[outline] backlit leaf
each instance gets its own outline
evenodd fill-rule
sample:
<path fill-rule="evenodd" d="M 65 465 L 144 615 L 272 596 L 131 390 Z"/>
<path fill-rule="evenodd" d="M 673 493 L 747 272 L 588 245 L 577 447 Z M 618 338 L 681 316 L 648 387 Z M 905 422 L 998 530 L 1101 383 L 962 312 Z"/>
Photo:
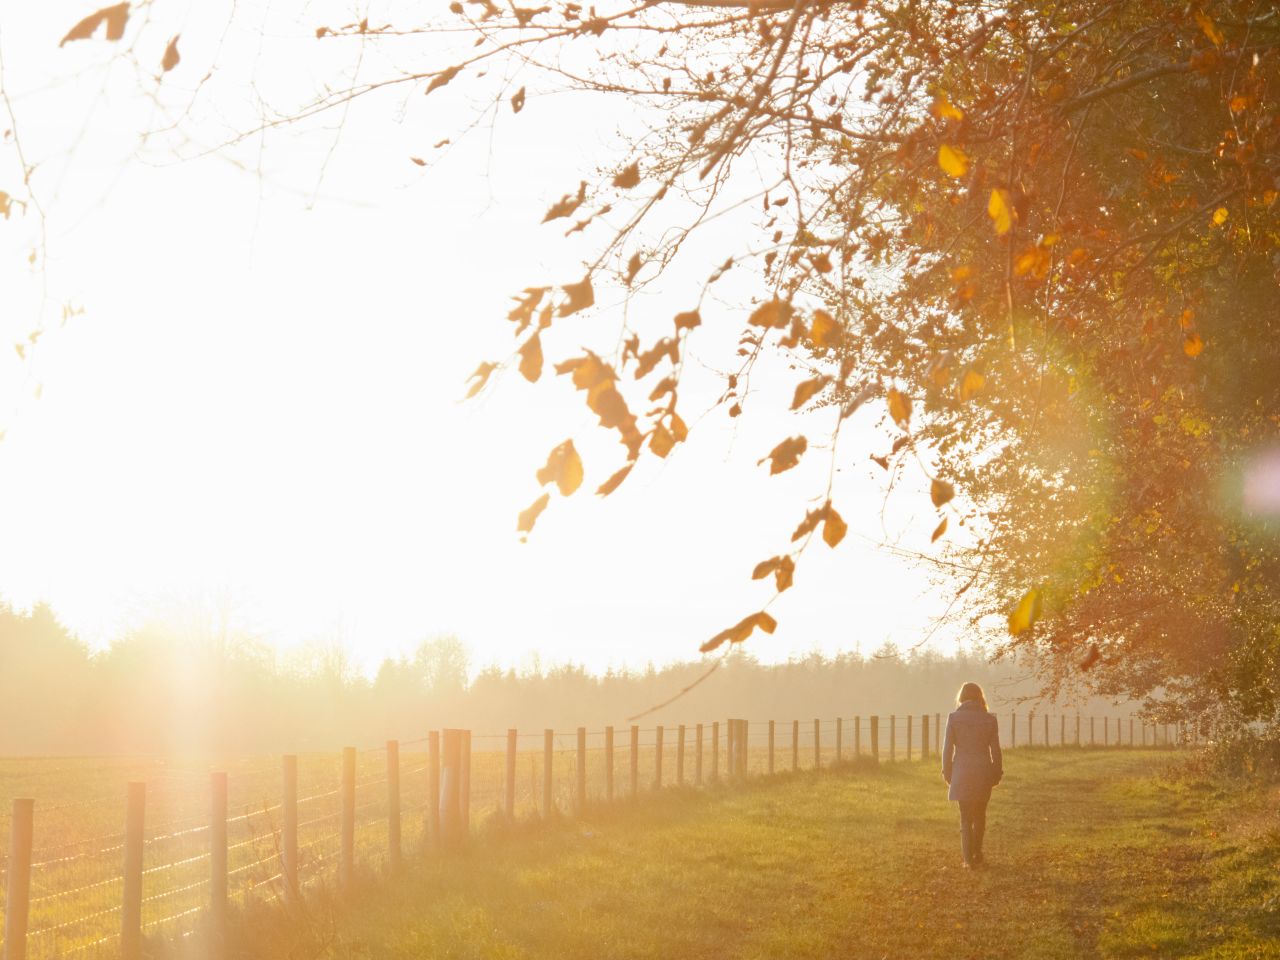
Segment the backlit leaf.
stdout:
<path fill-rule="evenodd" d="M 1204 345 L 1203 341 L 1198 333 L 1192 332 L 1184 340 L 1183 348 L 1186 355 L 1190 357 L 1196 357 L 1203 351 Z"/>
<path fill-rule="evenodd" d="M 616 472 L 603 484 L 596 491 L 597 495 L 602 496 L 607 496 L 617 489 L 626 478 L 635 463 L 629 463 Z"/>
<path fill-rule="evenodd" d="M 940 167 L 947 176 L 957 178 L 964 176 L 968 169 L 969 162 L 965 153 L 959 148 L 944 144 L 940 146 L 938 154 L 938 162 Z"/>
<path fill-rule="evenodd" d="M 1008 616 L 1008 629 L 1011 635 L 1016 636 L 1031 628 L 1040 617 L 1042 600 L 1039 588 L 1032 588 L 1025 593 L 1015 608 Z"/>
<path fill-rule="evenodd" d="M 628 286 L 632 283 L 635 277 L 643 266 L 643 261 L 639 253 L 634 253 L 628 262 L 625 278 L 625 281 Z"/>
<path fill-rule="evenodd" d="M 788 555 L 772 557 L 758 564 L 753 571 L 752 579 L 762 579 L 773 574 L 777 591 L 781 593 L 793 585 L 795 566 L 793 558 Z"/>
<path fill-rule="evenodd" d="M 930 112 L 939 119 L 949 119 L 959 121 L 963 119 L 964 113 L 952 104 L 945 93 L 939 93 L 935 98 L 930 108 Z"/>
<path fill-rule="evenodd" d="M 540 514 L 546 507 L 549 501 L 550 495 L 544 492 L 535 502 L 519 514 L 518 523 L 518 532 L 526 535 L 531 532 Z"/>
<path fill-rule="evenodd" d="M 834 317 L 824 310 L 818 309 L 814 311 L 812 324 L 808 333 L 809 340 L 816 349 L 824 349 L 835 344 L 839 336 L 840 328 Z"/>
<path fill-rule="evenodd" d="M 797 436 L 784 440 L 779 444 L 764 458 L 758 461 L 758 465 L 763 464 L 767 459 L 771 461 L 770 475 L 783 472 L 796 466 L 800 457 L 807 448 L 807 439 L 803 436 Z"/>
<path fill-rule="evenodd" d="M 672 434 L 663 424 L 659 423 L 654 428 L 649 445 L 651 450 L 660 458 L 664 458 L 670 453 L 674 446 L 675 440 Z"/>
<path fill-rule="evenodd" d="M 179 36 L 175 35 L 170 41 L 166 48 L 162 60 L 162 72 L 168 72 L 175 68 L 179 63 L 181 59 L 177 46 Z"/>
<path fill-rule="evenodd" d="M 762 304 L 753 311 L 748 320 L 749 325 L 771 328 L 782 329 L 788 327 L 793 311 L 792 305 L 786 301 L 775 299 Z"/>
<path fill-rule="evenodd" d="M 792 411 L 798 409 L 824 388 L 830 382 L 830 377 L 823 375 L 801 383 L 796 387 L 791 407 Z"/>
<path fill-rule="evenodd" d="M 701 319 L 699 311 L 695 310 L 678 313 L 673 320 L 677 331 L 684 329 L 693 329 L 701 324 Z"/>
<path fill-rule="evenodd" d="M 549 208 L 541 222 L 545 223 L 556 219 L 570 217 L 584 201 L 586 196 L 586 182 L 581 180 L 579 188 L 576 194 L 567 194 Z"/>
<path fill-rule="evenodd" d="M 545 465 L 537 471 L 536 477 L 539 483 L 543 485 L 554 482 L 562 496 L 569 496 L 579 488 L 583 479 L 583 466 L 572 439 L 568 439 L 552 450 Z"/>
<path fill-rule="evenodd" d="M 948 518 L 944 517 L 934 530 L 931 536 L 931 542 L 936 542 L 946 532 L 948 524 Z"/>
<path fill-rule="evenodd" d="M 962 379 L 959 389 L 959 397 L 962 402 L 967 402 L 983 390 L 985 383 L 985 377 L 976 371 L 968 370 Z"/>
<path fill-rule="evenodd" d="M 1211 219 L 1214 226 L 1220 226 L 1225 223 L 1229 216 L 1229 210 L 1225 207 L 1218 207 L 1214 212 Z"/>
<path fill-rule="evenodd" d="M 673 436 L 677 442 L 683 442 L 687 439 L 688 433 L 688 427 L 680 416 L 673 409 L 669 415 L 669 427 Z"/>
<path fill-rule="evenodd" d="M 930 490 L 931 501 L 935 507 L 941 507 L 954 498 L 955 492 L 953 485 L 946 481 L 940 480 L 936 478 L 932 480 Z"/>
<path fill-rule="evenodd" d="M 483 389 L 493 371 L 497 368 L 497 364 L 490 362 L 484 362 L 479 365 L 468 380 L 474 379 L 476 382 L 472 384 L 467 393 L 465 398 L 469 399 L 473 397 Z"/>
<path fill-rule="evenodd" d="M 1101 654 L 1097 644 L 1091 644 L 1084 657 L 1079 664 L 1080 670 L 1087 671 L 1097 664 L 1101 658 Z"/>
<path fill-rule="evenodd" d="M 59 46 L 64 45 L 68 42 L 77 40 L 90 39 L 102 24 L 106 24 L 105 36 L 107 40 L 116 41 L 122 38 L 130 8 L 130 3 L 125 2 L 100 9 L 79 21 L 62 39 Z"/>
<path fill-rule="evenodd" d="M 540 334 L 536 333 L 521 346 L 519 351 L 520 359 L 519 369 L 522 375 L 530 382 L 535 382 L 540 378 L 543 364 L 543 356 L 540 343 Z"/>
<path fill-rule="evenodd" d="M 870 455 L 870 459 L 879 465 L 883 470 L 888 471 L 889 469 L 889 461 L 886 456 Z"/>
<path fill-rule="evenodd" d="M 704 653 L 713 651 L 725 643 L 740 643 L 748 639 L 755 629 L 759 629 L 766 633 L 771 634 L 776 630 L 776 619 L 762 611 L 745 618 L 736 625 L 721 632 L 702 644 L 699 650 Z"/>
<path fill-rule="evenodd" d="M 451 82 L 461 71 L 461 66 L 452 66 L 442 71 L 433 77 L 425 90 L 425 94 L 429 94 L 435 90 L 444 86 Z"/>
<path fill-rule="evenodd" d="M 828 501 L 824 509 L 824 517 L 822 534 L 824 542 L 830 547 L 834 548 L 842 541 L 847 532 L 847 525 Z"/>
<path fill-rule="evenodd" d="M 612 186 L 624 189 L 631 189 L 638 185 L 640 181 L 639 167 L 638 162 L 634 162 L 617 173 L 612 181 Z"/>
<path fill-rule="evenodd" d="M 904 430 L 908 428 L 912 410 L 912 402 L 910 397 L 894 388 L 890 388 L 887 394 L 888 410 L 895 423 Z"/>
<path fill-rule="evenodd" d="M 997 188 L 992 190 L 988 205 L 988 214 L 992 221 L 997 235 L 1003 235 L 1009 232 L 1012 226 L 1013 218 L 1012 210 L 1009 204 L 1009 196 L 1007 190 Z"/>
<path fill-rule="evenodd" d="M 577 283 L 565 285 L 562 289 L 567 298 L 565 302 L 561 304 L 558 310 L 558 316 L 568 316 L 594 305 L 594 293 L 590 277 L 589 275 Z"/>
<path fill-rule="evenodd" d="M 1214 23 L 1206 14 L 1201 11 L 1195 11 L 1194 16 L 1195 20 L 1205 34 L 1215 47 L 1221 47 L 1224 41 L 1224 36 L 1218 29 Z"/>
<path fill-rule="evenodd" d="M 522 86 L 511 98 L 511 105 L 514 113 L 519 113 L 524 108 L 526 100 L 526 89 Z"/>

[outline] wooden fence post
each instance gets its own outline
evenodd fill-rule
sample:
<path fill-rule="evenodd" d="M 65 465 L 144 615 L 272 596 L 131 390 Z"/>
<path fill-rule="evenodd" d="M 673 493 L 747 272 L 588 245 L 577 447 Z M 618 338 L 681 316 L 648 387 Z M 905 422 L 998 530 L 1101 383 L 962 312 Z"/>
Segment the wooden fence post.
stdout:
<path fill-rule="evenodd" d="M 677 745 L 676 768 L 677 785 L 683 788 L 684 782 L 684 767 L 686 740 L 686 725 L 680 724 L 677 731 Z"/>
<path fill-rule="evenodd" d="M 1091 715 L 1089 719 L 1090 719 L 1089 729 L 1090 733 L 1090 746 L 1092 747 L 1096 746 L 1095 717 Z"/>
<path fill-rule="evenodd" d="M 427 825 L 429 842 L 437 848 L 441 843 L 440 814 L 443 801 L 441 794 L 441 754 L 440 731 L 430 730 L 428 736 L 428 782 Z"/>
<path fill-rule="evenodd" d="M 1060 739 L 1059 746 L 1061 747 L 1066 745 L 1066 716 L 1065 713 L 1060 715 Z"/>
<path fill-rule="evenodd" d="M 694 781 L 696 786 L 702 786 L 703 782 L 703 724 L 699 723 L 695 727 L 695 768 Z"/>
<path fill-rule="evenodd" d="M 741 726 L 738 744 L 740 753 L 739 766 L 742 772 L 742 776 L 745 780 L 749 776 L 748 759 L 749 729 L 749 721 L 743 718 L 740 722 Z"/>
<path fill-rule="evenodd" d="M 1034 723 L 1035 715 L 1034 711 L 1029 711 L 1028 716 L 1028 746 L 1034 746 Z"/>
<path fill-rule="evenodd" d="M 711 762 L 710 779 L 714 784 L 718 780 L 719 746 L 719 722 L 715 720 L 712 724 L 711 745 Z"/>
<path fill-rule="evenodd" d="M 853 757 L 855 761 L 859 760 L 862 752 L 861 743 L 861 720 L 860 716 L 855 715 L 853 719 L 853 728 L 854 738 Z"/>
<path fill-rule="evenodd" d="M 461 846 L 462 835 L 461 824 L 460 782 L 461 770 L 461 730 L 446 727 L 440 740 L 441 761 L 439 771 L 440 784 L 437 817 L 438 844 L 445 849 L 455 849 Z"/>
<path fill-rule="evenodd" d="M 929 717 L 926 713 L 921 716 L 921 760 L 927 760 L 930 755 Z"/>
<path fill-rule="evenodd" d="M 907 715 L 905 719 L 906 725 L 906 747 L 905 758 L 907 762 L 911 762 L 913 743 L 913 719 L 912 715 Z"/>
<path fill-rule="evenodd" d="M 943 734 L 941 724 L 940 713 L 935 713 L 934 718 L 934 736 L 935 750 L 939 756 L 941 753 Z"/>
<path fill-rule="evenodd" d="M 896 761 L 896 715 L 890 715 L 889 722 L 889 759 L 891 763 Z"/>
<path fill-rule="evenodd" d="M 284 896 L 286 904 L 295 908 L 299 902 L 298 849 L 297 784 L 297 755 L 284 755 L 282 764 L 283 784 L 282 811 L 282 832 L 281 849 Z"/>
<path fill-rule="evenodd" d="M 632 725 L 630 729 L 630 792 L 633 797 L 638 795 L 639 773 L 639 744 L 640 726 Z"/>
<path fill-rule="evenodd" d="M 146 786 L 144 782 L 129 782 L 127 786 L 127 800 L 124 839 L 124 864 L 121 921 L 121 960 L 140 960 L 142 953 L 142 939 L 141 926 L 145 808 Z"/>
<path fill-rule="evenodd" d="M 614 728 L 606 725 L 605 732 L 605 779 L 606 801 L 612 804 L 614 797 Z"/>
<path fill-rule="evenodd" d="M 843 723 L 842 718 L 837 717 L 835 723 L 836 723 L 835 738 L 835 761 L 838 766 L 841 763 L 843 758 Z"/>
<path fill-rule="evenodd" d="M 354 879 L 354 837 L 355 815 L 355 789 L 357 752 L 355 747 L 344 747 L 342 753 L 341 801 L 339 885 L 342 890 L 349 891 Z"/>
<path fill-rule="evenodd" d="M 465 840 L 470 834 L 470 816 L 472 795 L 471 786 L 471 772 L 473 756 L 472 733 L 471 729 L 461 729 L 460 734 L 460 765 L 459 796 L 460 818 Z"/>
<path fill-rule="evenodd" d="M 1109 717 L 1104 716 L 1103 721 L 1103 746 L 1105 747 L 1109 746 Z"/>
<path fill-rule="evenodd" d="M 822 769 L 821 750 L 821 720 L 815 718 L 813 722 L 814 738 L 814 767 L 816 771 Z"/>
<path fill-rule="evenodd" d="M 227 786 L 227 773 L 213 771 L 210 775 L 210 788 L 211 794 L 209 829 L 210 875 L 209 921 L 211 932 L 215 942 L 220 942 L 226 935 L 228 896 Z"/>
<path fill-rule="evenodd" d="M 730 717 L 726 722 L 725 733 L 726 749 L 725 753 L 726 761 L 726 772 L 729 782 L 734 782 L 737 776 L 736 764 L 737 758 L 735 739 L 737 732 L 736 720 Z"/>
<path fill-rule="evenodd" d="M 768 723 L 767 766 L 767 771 L 769 775 L 773 775 L 775 771 L 775 721 L 771 719 Z"/>
<path fill-rule="evenodd" d="M 389 866 L 391 870 L 398 870 L 402 861 L 400 758 L 398 740 L 387 740 L 386 745 L 388 822 L 388 846 Z"/>
<path fill-rule="evenodd" d="M 870 726 L 869 730 L 871 745 L 871 756 L 876 763 L 879 763 L 880 758 L 879 743 L 879 718 L 877 714 L 870 717 Z"/>
<path fill-rule="evenodd" d="M 577 732 L 577 767 L 576 772 L 575 808 L 577 814 L 580 818 L 585 811 L 587 798 L 586 787 L 587 746 L 586 741 L 586 727 L 578 727 Z"/>
<path fill-rule="evenodd" d="M 508 728 L 507 733 L 504 791 L 504 805 L 506 817 L 509 822 L 514 822 L 516 817 L 515 804 L 518 746 L 518 728 Z"/>
<path fill-rule="evenodd" d="M 798 770 L 799 744 L 799 720 L 793 720 L 792 729 L 792 768 L 793 772 Z"/>
<path fill-rule="evenodd" d="M 554 811 L 553 780 L 554 745 L 554 729 L 544 729 L 543 802 L 543 818 L 550 818 Z"/>
<path fill-rule="evenodd" d="M 1082 745 L 1081 736 L 1081 717 L 1078 712 L 1075 717 L 1075 744 L 1078 748 Z"/>
<path fill-rule="evenodd" d="M 655 791 L 661 790 L 662 786 L 663 762 L 663 750 L 664 728 L 660 723 L 656 728 L 655 735 L 655 771 L 653 787 Z"/>
<path fill-rule="evenodd" d="M 25 960 L 28 929 L 33 832 L 33 818 L 34 800 L 29 798 L 17 798 L 12 801 L 11 811 L 9 856 L 5 871 L 6 885 L 4 940 L 4 960 Z"/>

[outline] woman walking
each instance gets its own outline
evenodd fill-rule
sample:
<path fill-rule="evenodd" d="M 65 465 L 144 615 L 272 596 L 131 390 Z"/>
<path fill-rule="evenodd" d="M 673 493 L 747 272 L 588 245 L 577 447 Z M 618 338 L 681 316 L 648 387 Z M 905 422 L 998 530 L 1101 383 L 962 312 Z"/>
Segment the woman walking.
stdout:
<path fill-rule="evenodd" d="M 948 799 L 959 802 L 961 829 L 961 846 L 964 868 L 976 867 L 983 863 L 982 847 L 985 828 L 985 815 L 992 788 L 1002 779 L 1002 756 L 999 741 L 997 718 L 988 711 L 983 691 L 977 683 L 968 682 L 963 685 L 957 697 L 958 708 L 948 716 L 942 753 L 942 775 L 949 787 Z"/>

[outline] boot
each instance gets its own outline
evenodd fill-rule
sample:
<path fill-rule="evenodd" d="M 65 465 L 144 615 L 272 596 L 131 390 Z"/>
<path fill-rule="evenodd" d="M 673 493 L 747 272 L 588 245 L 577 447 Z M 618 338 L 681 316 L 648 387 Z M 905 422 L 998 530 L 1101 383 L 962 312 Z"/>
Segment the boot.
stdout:
<path fill-rule="evenodd" d="M 972 826 L 967 820 L 961 820 L 961 840 L 963 865 L 967 867 L 971 866 L 973 861 L 972 855 L 973 847 Z"/>
<path fill-rule="evenodd" d="M 985 831 L 985 820 L 973 822 L 971 828 L 970 849 L 971 856 L 969 861 L 975 866 L 983 864 L 983 842 Z"/>

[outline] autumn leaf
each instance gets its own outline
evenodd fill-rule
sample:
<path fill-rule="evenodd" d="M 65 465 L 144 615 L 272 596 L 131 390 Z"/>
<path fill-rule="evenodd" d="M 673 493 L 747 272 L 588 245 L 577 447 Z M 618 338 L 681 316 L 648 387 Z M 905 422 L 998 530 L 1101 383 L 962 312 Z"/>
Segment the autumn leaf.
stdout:
<path fill-rule="evenodd" d="M 1079 664 L 1080 670 L 1087 671 L 1097 664 L 1101 658 L 1101 654 L 1097 645 L 1091 643 L 1084 657 Z"/>
<path fill-rule="evenodd" d="M 959 387 L 959 397 L 962 402 L 967 402 L 983 390 L 985 383 L 985 377 L 976 371 L 969 370 L 964 374 Z"/>
<path fill-rule="evenodd" d="M 424 94 L 429 94 L 435 90 L 445 86 L 453 80 L 461 71 L 461 66 L 452 66 L 435 75 L 431 80 L 426 89 Z"/>
<path fill-rule="evenodd" d="M 555 482 L 562 496 L 569 496 L 577 490 L 583 481 L 583 466 L 572 439 L 568 439 L 552 450 L 545 465 L 537 471 L 536 477 L 539 483 L 544 485 Z"/>
<path fill-rule="evenodd" d="M 945 93 L 938 93 L 929 110 L 936 118 L 944 120 L 949 119 L 959 121 L 963 119 L 964 113 L 952 104 Z"/>
<path fill-rule="evenodd" d="M 1229 210 L 1225 207 L 1218 207 L 1212 215 L 1211 219 L 1213 226 L 1220 226 L 1225 223 L 1229 216 Z"/>
<path fill-rule="evenodd" d="M 476 381 L 469 389 L 466 395 L 466 399 L 472 398 L 483 389 L 493 371 L 497 368 L 497 364 L 492 362 L 485 362 L 480 364 L 474 372 L 467 379 Z"/>
<path fill-rule="evenodd" d="M 791 407 L 792 411 L 798 409 L 819 392 L 830 382 L 830 377 L 823 375 L 801 383 L 796 387 Z"/>
<path fill-rule="evenodd" d="M 758 564 L 753 571 L 752 579 L 763 579 L 771 574 L 774 576 L 776 589 L 780 593 L 791 587 L 794 580 L 795 563 L 792 557 L 787 555 L 772 558 Z"/>
<path fill-rule="evenodd" d="M 520 359 L 519 370 L 528 382 L 537 382 L 541 375 L 543 363 L 543 356 L 540 343 L 540 336 L 537 332 L 523 344 L 519 351 Z"/>
<path fill-rule="evenodd" d="M 963 177 L 967 171 L 969 162 L 965 153 L 959 148 L 943 144 L 939 147 L 938 162 L 940 167 L 947 176 L 954 178 Z"/>
<path fill-rule="evenodd" d="M 651 450 L 660 458 L 664 458 L 670 453 L 674 446 L 675 440 L 672 434 L 663 424 L 659 423 L 654 428 L 649 445 Z"/>
<path fill-rule="evenodd" d="M 875 455 L 870 455 L 870 459 L 879 465 L 883 470 L 888 471 L 890 467 L 888 457 Z"/>
<path fill-rule="evenodd" d="M 807 439 L 803 436 L 797 436 L 784 440 L 779 444 L 764 458 L 757 462 L 759 466 L 767 460 L 771 461 L 770 475 L 783 472 L 796 466 L 800 457 L 807 448 Z"/>
<path fill-rule="evenodd" d="M 643 266 L 643 260 L 639 253 L 633 253 L 628 262 L 625 278 L 625 283 L 630 286 L 635 277 Z"/>
<path fill-rule="evenodd" d="M 895 423 L 904 430 L 908 428 L 909 423 L 912 412 L 912 402 L 910 397 L 902 393 L 895 388 L 890 388 L 887 394 L 888 410 Z"/>
<path fill-rule="evenodd" d="M 673 320 L 677 331 L 684 329 L 692 329 L 697 327 L 702 323 L 699 311 L 695 310 L 678 313 Z"/>
<path fill-rule="evenodd" d="M 1193 358 L 1198 356 L 1203 351 L 1204 345 L 1203 341 L 1198 333 L 1192 332 L 1184 340 L 1183 348 L 1186 355 Z"/>
<path fill-rule="evenodd" d="M 824 517 L 822 534 L 824 542 L 831 548 L 836 547 L 843 539 L 847 532 L 847 525 L 828 501 L 824 509 Z"/>
<path fill-rule="evenodd" d="M 786 301 L 775 299 L 762 304 L 753 311 L 748 320 L 749 325 L 770 328 L 782 329 L 788 327 L 793 311 L 792 305 Z"/>
<path fill-rule="evenodd" d="M 776 629 L 776 620 L 763 610 L 745 618 L 736 625 L 721 632 L 702 644 L 699 650 L 704 653 L 713 651 L 725 643 L 740 643 L 745 641 L 757 628 L 771 635 Z"/>
<path fill-rule="evenodd" d="M 102 24 L 106 24 L 105 36 L 108 41 L 119 41 L 122 37 L 129 14 L 130 2 L 125 2 L 100 9 L 79 21 L 61 40 L 60 47 L 71 41 L 90 39 Z"/>
<path fill-rule="evenodd" d="M 1194 12 L 1194 18 L 1208 39 L 1212 42 L 1215 47 L 1222 47 L 1225 38 L 1214 23 L 1206 14 L 1201 11 Z"/>
<path fill-rule="evenodd" d="M 931 500 L 934 506 L 940 508 L 954 498 L 955 493 L 953 485 L 946 481 L 940 480 L 935 478 L 931 482 L 930 492 Z"/>
<path fill-rule="evenodd" d="M 947 529 L 948 523 L 948 518 L 944 517 L 934 530 L 931 536 L 931 543 L 936 541 L 943 536 Z"/>
<path fill-rule="evenodd" d="M 684 442 L 688 436 L 688 427 L 680 416 L 673 409 L 669 414 L 669 428 L 673 436 L 677 442 Z"/>
<path fill-rule="evenodd" d="M 543 493 L 535 502 L 519 514 L 517 531 L 526 535 L 531 532 L 539 516 L 549 503 L 550 493 Z"/>
<path fill-rule="evenodd" d="M 524 108 L 526 100 L 526 88 L 523 86 L 513 94 L 510 100 L 511 105 L 514 113 L 518 114 Z"/>
<path fill-rule="evenodd" d="M 586 182 L 581 180 L 577 194 L 567 194 L 549 208 L 541 222 L 545 223 L 556 219 L 570 217 L 585 200 L 586 194 Z"/>
<path fill-rule="evenodd" d="M 568 299 L 560 305 L 556 315 L 563 317 L 571 315 L 589 307 L 594 304 L 594 292 L 589 274 L 583 280 L 573 284 L 564 285 L 562 289 Z"/>
<path fill-rule="evenodd" d="M 629 463 L 609 477 L 609 479 L 596 490 L 596 494 L 600 496 L 607 496 L 616 490 L 626 478 L 634 465 L 634 463 Z"/>
<path fill-rule="evenodd" d="M 1008 629 L 1011 635 L 1017 636 L 1029 629 L 1037 622 L 1041 615 L 1042 605 L 1041 591 L 1037 588 L 1032 588 L 1025 593 L 1015 608 L 1008 616 Z"/>
<path fill-rule="evenodd" d="M 988 214 L 992 221 L 997 235 L 1003 235 L 1009 232 L 1012 226 L 1013 218 L 1012 210 L 1009 204 L 1009 197 L 1007 189 L 992 189 L 988 205 Z"/>
<path fill-rule="evenodd" d="M 612 186 L 622 189 L 631 189 L 638 185 L 640 181 L 639 167 L 638 162 L 634 162 L 629 165 L 617 173 L 612 180 Z"/>
<path fill-rule="evenodd" d="M 839 325 L 832 315 L 818 308 L 814 313 L 813 320 L 807 336 L 812 344 L 816 349 L 824 349 L 834 345 L 838 338 L 840 330 Z"/>
<path fill-rule="evenodd" d="M 166 48 L 162 60 L 162 72 L 168 72 L 178 65 L 181 59 L 177 46 L 179 35 L 175 35 L 170 41 Z"/>

